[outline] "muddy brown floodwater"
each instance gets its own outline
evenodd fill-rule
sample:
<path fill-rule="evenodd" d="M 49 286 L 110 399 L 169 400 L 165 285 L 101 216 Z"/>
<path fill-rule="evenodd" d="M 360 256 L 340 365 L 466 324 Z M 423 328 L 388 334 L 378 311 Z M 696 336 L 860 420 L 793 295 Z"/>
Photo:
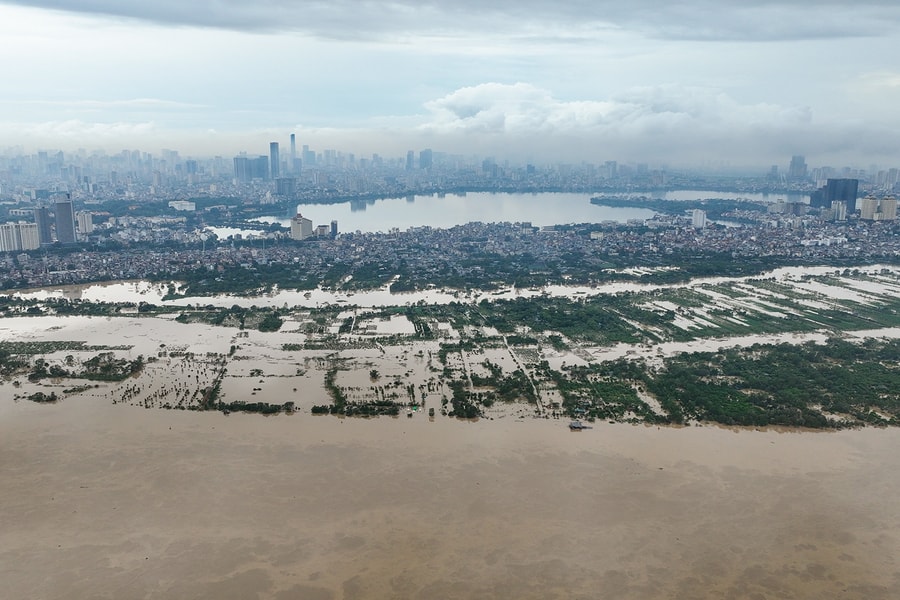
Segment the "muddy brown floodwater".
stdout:
<path fill-rule="evenodd" d="M 150 598 L 320 600 L 370 598 L 453 599 L 841 598 L 900 599 L 900 431 L 871 429 L 836 433 L 732 431 L 709 426 L 678 429 L 601 424 L 589 431 L 570 433 L 560 421 L 510 420 L 469 423 L 424 417 L 366 420 L 301 415 L 270 417 L 148 410 L 91 398 L 69 399 L 51 407 L 3 399 L 0 403 L 0 574 L 3 598 L 78 599 Z"/>

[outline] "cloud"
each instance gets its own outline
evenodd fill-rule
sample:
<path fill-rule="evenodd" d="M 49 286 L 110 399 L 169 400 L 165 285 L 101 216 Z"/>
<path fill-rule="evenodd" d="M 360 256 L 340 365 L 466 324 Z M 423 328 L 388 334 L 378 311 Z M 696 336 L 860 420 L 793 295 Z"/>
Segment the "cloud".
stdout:
<path fill-rule="evenodd" d="M 808 106 L 742 102 L 718 89 L 669 85 L 634 88 L 607 98 L 566 100 L 546 89 L 527 83 L 506 84 L 490 82 L 461 88 L 425 103 L 421 115 L 376 118 L 351 127 L 309 127 L 298 123 L 254 128 L 234 125 L 223 130 L 192 119 L 190 127 L 133 113 L 131 121 L 121 116 L 107 123 L 91 122 L 89 118 L 0 123 L 0 138 L 9 144 L 24 144 L 31 148 L 101 148 L 113 152 L 126 148 L 177 148 L 186 155 L 204 156 L 236 154 L 241 151 L 266 153 L 270 141 L 286 140 L 288 133 L 295 132 L 299 143 L 320 151 L 328 147 L 366 157 L 375 152 L 384 157 L 405 156 L 406 150 L 428 148 L 448 153 L 544 164 L 614 160 L 680 167 L 719 163 L 760 168 L 782 163 L 793 154 L 805 154 L 812 164 L 855 165 L 867 168 L 871 163 L 900 165 L 896 141 L 900 131 L 900 119 L 865 122 L 837 121 L 820 122 Z"/>
<path fill-rule="evenodd" d="M 474 147 L 500 156 L 521 158 L 554 156 L 566 160 L 598 160 L 602 158 L 674 164 L 696 164 L 716 158 L 742 164 L 765 164 L 793 154 L 825 155 L 847 160 L 852 156 L 895 160 L 899 158 L 889 144 L 900 129 L 897 123 L 882 123 L 877 127 L 846 123 L 818 124 L 808 106 L 785 106 L 769 103 L 741 103 L 720 90 L 670 85 L 636 88 L 606 100 L 565 101 L 554 97 L 552 93 L 529 84 L 486 83 L 457 90 L 425 104 L 428 114 L 418 129 L 422 135 L 447 144 L 454 140 L 458 147 Z"/>
<path fill-rule="evenodd" d="M 805 107 L 786 107 L 770 104 L 741 104 L 720 91 L 669 85 L 634 89 L 611 100 L 599 101 L 564 101 L 554 98 L 550 92 L 526 83 L 507 84 L 487 83 L 457 90 L 441 98 L 425 103 L 431 118 L 420 128 L 435 133 L 522 134 L 537 135 L 628 132 L 635 133 L 681 130 L 729 130 L 757 127 L 780 128 L 810 124 L 811 111 Z"/>
<path fill-rule="evenodd" d="M 503 35 L 527 33 L 546 37 L 549 32 L 558 41 L 572 41 L 566 31 L 579 30 L 579 36 L 599 39 L 610 30 L 628 30 L 663 39 L 716 40 L 786 40 L 891 35 L 900 23 L 900 6 L 892 0 L 859 0 L 851 4 L 843 0 L 699 0 L 684 2 L 661 2 L 657 0 L 570 0 L 562 3 L 557 0 L 456 0 L 451 2 L 432 0 L 214 0 L 156 0 L 152 2 L 124 2 L 120 0 L 4 0 L 8 3 L 79 13 L 127 18 L 167 25 L 218 28 L 252 32 L 291 31 L 327 38 L 396 40 L 405 36 L 477 37 L 485 33 Z"/>

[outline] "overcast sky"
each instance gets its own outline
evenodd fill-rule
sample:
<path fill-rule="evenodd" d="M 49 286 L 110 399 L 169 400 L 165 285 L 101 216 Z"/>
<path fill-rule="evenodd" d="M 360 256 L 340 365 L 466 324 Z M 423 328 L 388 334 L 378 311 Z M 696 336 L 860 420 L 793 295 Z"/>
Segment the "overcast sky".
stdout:
<path fill-rule="evenodd" d="M 900 3 L 895 0 L 682 0 L 443 0 L 298 1 L 286 0 L 0 0 L 0 150 L 19 145 L 27 152 L 45 149 L 179 149 L 183 155 L 232 155 L 240 151 L 265 154 L 270 140 L 287 145 L 290 132 L 314 149 L 398 156 L 421 148 L 539 162 L 620 160 L 665 165 L 786 165 L 792 154 L 805 154 L 810 165 L 900 167 Z"/>

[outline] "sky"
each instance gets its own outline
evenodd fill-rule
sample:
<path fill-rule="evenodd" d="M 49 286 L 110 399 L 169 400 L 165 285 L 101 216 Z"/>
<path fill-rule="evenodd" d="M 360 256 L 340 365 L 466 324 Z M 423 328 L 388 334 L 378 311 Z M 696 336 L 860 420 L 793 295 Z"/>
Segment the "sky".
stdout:
<path fill-rule="evenodd" d="M 894 0 L 629 0 L 309 0 L 26 0 L 0 0 L 0 151 L 174 149 L 187 156 L 266 154 L 270 140 L 287 146 L 290 133 L 296 133 L 299 146 L 390 157 L 421 149 L 541 164 L 559 162 L 644 162 L 656 166 L 783 166 L 793 154 L 805 155 L 810 166 L 900 167 L 900 4 Z"/>

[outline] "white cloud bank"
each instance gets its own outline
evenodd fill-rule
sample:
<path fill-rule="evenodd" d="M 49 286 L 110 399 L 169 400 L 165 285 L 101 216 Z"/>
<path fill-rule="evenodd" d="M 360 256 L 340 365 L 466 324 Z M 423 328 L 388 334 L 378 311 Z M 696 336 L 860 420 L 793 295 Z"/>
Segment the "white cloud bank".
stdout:
<path fill-rule="evenodd" d="M 415 117 L 373 119 L 369 127 L 339 128 L 308 128 L 301 125 L 251 130 L 178 129 L 150 119 L 101 123 L 80 119 L 25 124 L 0 122 L 0 136 L 11 140 L 17 135 L 38 147 L 102 147 L 113 152 L 122 148 L 178 148 L 187 153 L 228 156 L 241 151 L 265 153 L 269 141 L 283 139 L 295 131 L 299 141 L 319 150 L 333 148 L 363 156 L 376 152 L 384 156 L 401 156 L 409 149 L 433 148 L 438 151 L 542 163 L 616 160 L 687 166 L 719 161 L 734 165 L 763 167 L 782 163 L 795 152 L 815 158 L 816 164 L 900 164 L 900 157 L 895 142 L 900 127 L 880 122 L 875 128 L 860 124 L 820 125 L 809 107 L 739 102 L 720 90 L 671 86 L 637 88 L 605 100 L 561 100 L 549 91 L 527 83 L 505 84 L 491 82 L 462 88 L 425 103 L 423 113 Z M 186 106 L 186 114 L 196 110 Z"/>

